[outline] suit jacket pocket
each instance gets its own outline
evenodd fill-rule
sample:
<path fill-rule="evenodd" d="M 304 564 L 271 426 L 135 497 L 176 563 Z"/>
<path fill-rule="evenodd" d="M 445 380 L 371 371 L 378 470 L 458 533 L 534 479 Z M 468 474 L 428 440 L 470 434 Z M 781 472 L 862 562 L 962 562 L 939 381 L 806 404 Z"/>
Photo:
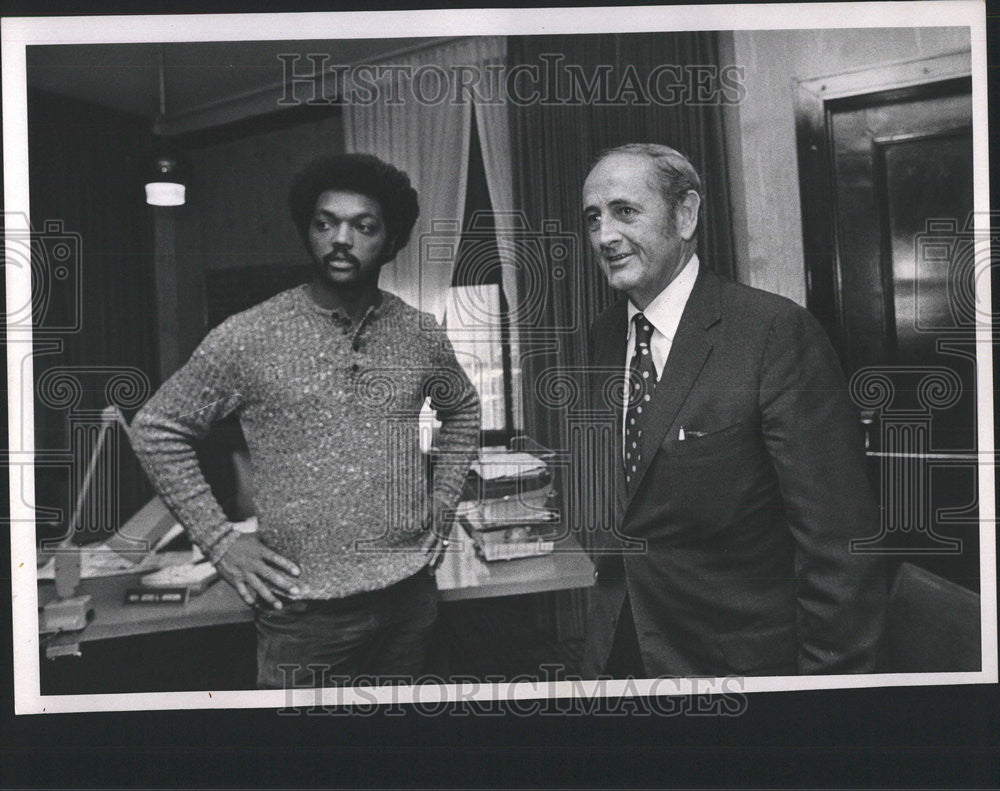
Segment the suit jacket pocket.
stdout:
<path fill-rule="evenodd" d="M 715 642 L 718 652 L 722 659 L 727 673 L 739 675 L 789 675 L 797 673 L 797 630 L 795 624 L 785 624 L 757 630 L 752 630 L 716 635 Z"/>
<path fill-rule="evenodd" d="M 736 454 L 754 442 L 754 432 L 744 423 L 737 423 L 724 428 L 707 433 L 702 436 L 697 436 L 686 430 L 685 440 L 678 439 L 676 433 L 671 432 L 661 445 L 661 452 L 671 456 L 730 454 Z"/>

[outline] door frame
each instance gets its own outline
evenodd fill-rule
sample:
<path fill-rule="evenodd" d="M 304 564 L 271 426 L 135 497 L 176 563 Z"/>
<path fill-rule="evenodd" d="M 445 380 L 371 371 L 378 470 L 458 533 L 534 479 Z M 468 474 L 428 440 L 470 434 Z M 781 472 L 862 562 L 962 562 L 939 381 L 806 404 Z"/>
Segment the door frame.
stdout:
<path fill-rule="evenodd" d="M 971 50 L 964 49 L 937 55 L 798 80 L 794 81 L 794 105 L 807 302 L 807 307 L 824 327 L 843 362 L 846 358 L 843 307 L 841 299 L 841 265 L 836 232 L 836 200 L 834 190 L 834 157 L 831 142 L 830 116 L 837 111 L 863 106 L 956 93 L 967 84 L 971 91 Z"/>

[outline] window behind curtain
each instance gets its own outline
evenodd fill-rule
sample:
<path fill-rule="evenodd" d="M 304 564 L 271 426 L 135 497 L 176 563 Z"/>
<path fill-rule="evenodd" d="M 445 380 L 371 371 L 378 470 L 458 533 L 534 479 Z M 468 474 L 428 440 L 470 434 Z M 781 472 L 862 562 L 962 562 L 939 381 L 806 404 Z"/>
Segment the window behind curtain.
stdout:
<path fill-rule="evenodd" d="M 496 224 L 490 199 L 476 121 L 473 113 L 466 201 L 460 242 L 451 288 L 447 300 L 446 327 L 459 359 L 479 393 L 482 404 L 484 444 L 504 444 L 522 429 L 523 422 L 513 393 L 520 380 L 520 361 L 511 354 L 511 330 L 508 313 L 509 299 L 503 288 L 501 262 L 496 237 Z"/>

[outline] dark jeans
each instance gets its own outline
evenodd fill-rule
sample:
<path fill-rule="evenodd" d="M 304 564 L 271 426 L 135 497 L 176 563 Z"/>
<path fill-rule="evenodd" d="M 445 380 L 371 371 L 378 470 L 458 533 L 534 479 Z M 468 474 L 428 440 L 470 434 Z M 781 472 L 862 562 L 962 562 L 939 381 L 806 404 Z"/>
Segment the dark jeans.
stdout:
<path fill-rule="evenodd" d="M 255 613 L 257 640 L 258 687 L 264 689 L 293 687 L 344 686 L 363 676 L 374 686 L 390 675 L 413 679 L 421 675 L 437 611 L 438 595 L 434 576 L 424 570 L 385 589 L 332 600 L 288 601 L 280 610 L 258 607 Z"/>

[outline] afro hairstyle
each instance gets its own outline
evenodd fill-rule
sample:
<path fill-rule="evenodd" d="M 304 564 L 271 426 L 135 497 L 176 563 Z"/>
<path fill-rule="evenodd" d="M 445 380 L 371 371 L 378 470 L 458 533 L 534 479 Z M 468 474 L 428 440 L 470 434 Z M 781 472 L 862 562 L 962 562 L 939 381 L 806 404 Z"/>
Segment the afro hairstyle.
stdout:
<path fill-rule="evenodd" d="M 293 179 L 289 193 L 289 205 L 294 223 L 304 238 L 308 238 L 308 228 L 314 212 L 317 198 L 325 191 L 347 191 L 367 196 L 378 201 L 392 246 L 387 252 L 386 260 L 391 260 L 406 244 L 419 213 L 417 194 L 406 173 L 370 154 L 338 154 L 315 159 L 304 167 Z"/>

